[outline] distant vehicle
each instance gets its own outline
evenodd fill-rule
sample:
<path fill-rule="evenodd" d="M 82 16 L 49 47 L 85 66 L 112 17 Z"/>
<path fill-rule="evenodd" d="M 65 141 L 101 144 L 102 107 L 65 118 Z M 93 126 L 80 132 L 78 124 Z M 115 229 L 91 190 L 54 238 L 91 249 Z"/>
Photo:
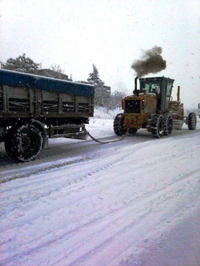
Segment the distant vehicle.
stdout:
<path fill-rule="evenodd" d="M 198 105 L 198 113 L 200 119 L 200 102 Z"/>
<path fill-rule="evenodd" d="M 48 138 L 64 137 L 78 139 L 85 139 L 87 135 L 85 128 L 85 124 L 89 123 L 89 117 L 93 117 L 94 107 L 93 103 L 94 99 L 94 86 L 92 85 L 47 77 L 0 69 L 0 142 L 5 142 L 5 148 L 7 153 L 13 160 L 22 162 L 34 160 L 38 155 L 42 148 L 47 147 L 48 142 Z"/>
<path fill-rule="evenodd" d="M 141 78 L 139 79 L 141 88 L 137 89 L 137 84 L 138 76 L 135 79 L 135 89 L 133 95 L 125 97 L 122 101 L 122 108 L 124 112 L 117 115 L 114 120 L 114 125 L 113 125 L 115 134 L 119 136 L 124 135 L 128 128 L 130 134 L 135 134 L 139 128 L 146 128 L 150 132 L 156 137 L 159 138 L 165 135 L 169 135 L 172 133 L 172 129 L 181 129 L 183 124 L 186 123 L 189 130 L 194 130 L 196 127 L 196 117 L 195 113 L 191 112 L 188 116 L 184 116 L 184 110 L 183 103 L 180 102 L 180 87 L 178 87 L 177 96 L 177 100 L 173 102 L 171 95 L 174 80 L 169 78 L 163 77 Z"/>

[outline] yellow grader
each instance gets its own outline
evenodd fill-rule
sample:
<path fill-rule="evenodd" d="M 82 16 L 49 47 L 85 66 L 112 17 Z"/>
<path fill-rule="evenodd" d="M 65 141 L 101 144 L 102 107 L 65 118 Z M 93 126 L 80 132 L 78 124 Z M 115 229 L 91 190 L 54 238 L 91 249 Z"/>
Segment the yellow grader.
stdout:
<path fill-rule="evenodd" d="M 113 124 L 114 131 L 117 136 L 123 136 L 128 129 L 130 134 L 135 134 L 139 128 L 146 128 L 154 137 L 159 138 L 165 135 L 170 135 L 173 129 L 181 130 L 184 123 L 186 123 L 189 130 L 195 130 L 197 121 L 195 113 L 192 112 L 187 116 L 184 115 L 184 109 L 183 104 L 180 100 L 180 88 L 178 85 L 177 96 L 177 100 L 173 101 L 171 94 L 174 80 L 169 78 L 163 77 L 139 78 L 140 86 L 138 90 L 137 86 L 138 78 L 137 76 L 135 79 L 135 90 L 133 91 L 133 95 L 125 97 L 122 101 L 122 108 L 125 112 L 117 114 L 114 120 L 114 126 Z"/>

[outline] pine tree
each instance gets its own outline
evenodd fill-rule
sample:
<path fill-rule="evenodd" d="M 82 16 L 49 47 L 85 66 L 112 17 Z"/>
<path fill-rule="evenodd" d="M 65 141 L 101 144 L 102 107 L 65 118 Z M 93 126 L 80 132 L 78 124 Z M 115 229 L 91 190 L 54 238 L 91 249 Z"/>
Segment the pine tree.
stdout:
<path fill-rule="evenodd" d="M 8 59 L 6 63 L 4 64 L 2 64 L 2 68 L 5 69 L 13 70 L 21 72 L 31 73 L 35 73 L 39 68 L 39 66 L 40 64 L 35 63 L 31 58 L 27 57 L 26 56 L 24 53 L 23 55 L 18 57 L 15 59 L 12 58 Z"/>
<path fill-rule="evenodd" d="M 93 72 L 89 74 L 89 78 L 87 80 L 89 83 L 94 85 L 95 87 L 95 95 L 94 102 L 95 106 L 102 106 L 106 107 L 108 106 L 109 98 L 110 94 L 109 96 L 108 93 L 105 87 L 104 86 L 104 82 L 100 79 L 98 71 L 95 65 L 93 63 Z"/>
<path fill-rule="evenodd" d="M 104 83 L 100 78 L 99 75 L 98 71 L 95 65 L 93 63 L 93 72 L 89 74 L 89 78 L 87 80 L 89 83 L 99 87 L 103 87 Z"/>

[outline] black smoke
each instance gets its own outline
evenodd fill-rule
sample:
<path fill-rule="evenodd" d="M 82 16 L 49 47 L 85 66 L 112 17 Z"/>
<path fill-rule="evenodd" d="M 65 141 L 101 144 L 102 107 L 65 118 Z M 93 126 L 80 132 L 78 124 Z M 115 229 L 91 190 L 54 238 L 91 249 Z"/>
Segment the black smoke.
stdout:
<path fill-rule="evenodd" d="M 152 73 L 156 73 L 161 71 L 165 69 L 167 65 L 166 60 L 163 59 L 161 53 L 162 55 L 162 48 L 156 46 L 149 50 L 145 51 L 144 50 L 144 54 L 140 60 L 136 60 L 132 65 L 131 68 L 133 68 L 137 74 L 138 77 L 141 77 L 148 74 Z"/>

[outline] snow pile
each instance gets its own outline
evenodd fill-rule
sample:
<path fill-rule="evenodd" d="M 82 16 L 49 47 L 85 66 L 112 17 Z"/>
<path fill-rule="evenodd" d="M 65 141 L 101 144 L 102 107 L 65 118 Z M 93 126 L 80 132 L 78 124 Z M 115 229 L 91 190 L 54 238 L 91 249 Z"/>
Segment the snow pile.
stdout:
<path fill-rule="evenodd" d="M 109 119 L 114 119 L 115 117 L 118 113 L 122 113 L 124 111 L 120 108 L 117 108 L 113 110 L 109 110 L 104 107 L 102 107 L 98 106 L 94 108 L 94 118 Z"/>
<path fill-rule="evenodd" d="M 86 129 L 96 138 L 100 138 L 108 136 L 112 136 L 114 135 L 113 128 L 113 123 L 114 119 L 117 114 L 122 112 L 122 110 L 121 109 L 109 110 L 103 107 L 95 107 L 94 114 L 94 116 L 90 118 L 90 120 L 89 125 L 86 125 Z"/>

